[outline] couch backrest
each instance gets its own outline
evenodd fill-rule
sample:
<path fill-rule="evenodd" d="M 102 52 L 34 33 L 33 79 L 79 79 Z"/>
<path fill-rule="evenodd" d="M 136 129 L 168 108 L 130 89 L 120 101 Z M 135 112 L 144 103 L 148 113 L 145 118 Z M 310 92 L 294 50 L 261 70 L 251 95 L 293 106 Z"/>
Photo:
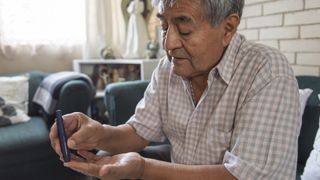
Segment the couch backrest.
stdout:
<path fill-rule="evenodd" d="M 301 131 L 300 132 L 298 150 L 298 163 L 303 164 L 305 164 L 307 159 L 308 158 L 310 153 L 313 148 L 313 144 L 316 134 L 317 131 L 319 127 L 320 104 L 320 102 L 318 98 L 318 94 L 320 94 L 320 77 L 314 76 L 297 76 L 298 83 L 300 89 L 309 88 L 313 90 L 313 92 L 309 98 L 307 102 L 305 110 L 303 115 Z"/>
<path fill-rule="evenodd" d="M 130 81 L 118 83 L 112 83 L 106 86 L 105 91 L 105 97 L 104 99 L 108 114 L 108 124 L 116 126 L 122 124 L 123 124 L 134 114 L 135 110 L 135 108 L 138 103 L 142 98 L 147 87 L 149 83 L 149 81 L 139 80 L 135 81 Z"/>

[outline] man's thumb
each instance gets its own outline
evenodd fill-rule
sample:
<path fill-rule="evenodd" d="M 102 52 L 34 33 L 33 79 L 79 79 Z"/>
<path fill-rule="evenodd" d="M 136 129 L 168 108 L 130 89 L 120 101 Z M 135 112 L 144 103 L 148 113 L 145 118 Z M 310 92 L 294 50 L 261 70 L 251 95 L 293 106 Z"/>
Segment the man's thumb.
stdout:
<path fill-rule="evenodd" d="M 68 147 L 72 149 L 74 149 L 81 148 L 77 146 L 81 145 L 82 142 L 86 135 L 86 132 L 80 129 L 81 130 L 79 130 L 73 134 L 69 138 L 67 142 Z"/>

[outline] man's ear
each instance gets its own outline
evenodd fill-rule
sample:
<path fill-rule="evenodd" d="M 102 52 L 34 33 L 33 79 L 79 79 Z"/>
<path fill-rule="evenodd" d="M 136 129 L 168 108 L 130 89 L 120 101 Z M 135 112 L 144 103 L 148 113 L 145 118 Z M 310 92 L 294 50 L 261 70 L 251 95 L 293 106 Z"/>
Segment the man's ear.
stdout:
<path fill-rule="evenodd" d="M 238 14 L 234 13 L 235 14 L 230 14 L 229 16 L 225 18 L 224 23 L 224 32 L 223 45 L 224 47 L 228 46 L 234 34 L 236 33 L 237 29 L 238 26 L 240 22 L 240 18 Z"/>

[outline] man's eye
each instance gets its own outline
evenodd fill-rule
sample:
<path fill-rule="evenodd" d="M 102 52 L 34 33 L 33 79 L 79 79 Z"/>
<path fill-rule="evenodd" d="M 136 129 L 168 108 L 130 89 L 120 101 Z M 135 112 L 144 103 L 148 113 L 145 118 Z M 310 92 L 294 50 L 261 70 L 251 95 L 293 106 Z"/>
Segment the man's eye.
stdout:
<path fill-rule="evenodd" d="M 186 28 L 182 26 L 178 26 L 178 31 L 181 36 L 187 36 L 191 34 L 192 30 L 191 30 L 188 28 Z"/>
<path fill-rule="evenodd" d="M 191 34 L 191 32 L 180 32 L 182 31 L 178 32 L 183 36 L 187 36 Z"/>

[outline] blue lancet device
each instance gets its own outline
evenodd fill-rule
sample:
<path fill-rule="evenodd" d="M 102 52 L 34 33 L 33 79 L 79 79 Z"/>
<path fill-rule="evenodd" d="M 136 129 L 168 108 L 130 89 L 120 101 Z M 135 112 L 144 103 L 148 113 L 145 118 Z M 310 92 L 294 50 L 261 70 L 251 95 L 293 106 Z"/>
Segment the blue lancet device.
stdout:
<path fill-rule="evenodd" d="M 56 113 L 56 119 L 58 134 L 60 145 L 61 151 L 63 155 L 64 162 L 69 162 L 70 160 L 70 151 L 68 147 L 67 146 L 67 139 L 64 126 L 61 110 L 57 110 Z"/>

